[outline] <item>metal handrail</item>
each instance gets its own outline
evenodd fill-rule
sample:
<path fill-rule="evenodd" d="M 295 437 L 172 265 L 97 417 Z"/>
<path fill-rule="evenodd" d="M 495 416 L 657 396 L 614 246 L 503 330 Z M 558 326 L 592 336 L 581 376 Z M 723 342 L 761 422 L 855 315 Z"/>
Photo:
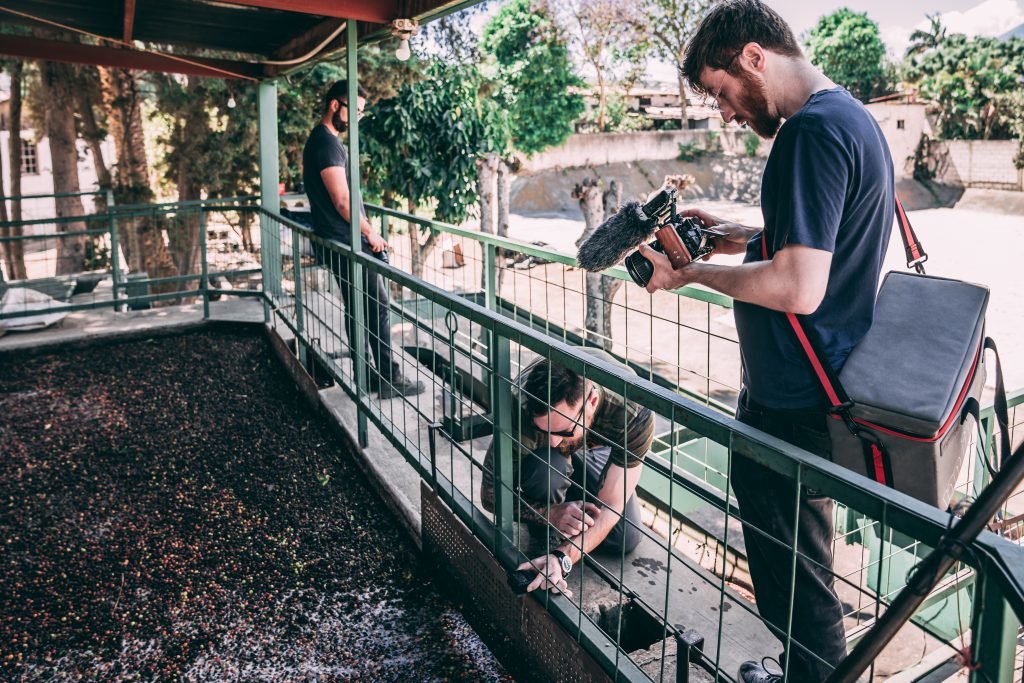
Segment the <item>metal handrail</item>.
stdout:
<path fill-rule="evenodd" d="M 584 352 L 485 307 L 412 276 L 338 242 L 322 238 L 300 224 L 260 208 L 267 219 L 291 230 L 322 248 L 354 262 L 425 299 L 442 311 L 459 316 L 486 331 L 500 356 L 500 347 L 514 342 L 556 362 L 661 415 L 672 416 L 672 422 L 682 424 L 712 440 L 729 446 L 733 455 L 748 458 L 807 487 L 816 490 L 876 520 L 883 520 L 885 528 L 898 531 L 934 548 L 947 532 L 949 516 L 944 512 L 752 428 L 718 412 L 593 357 Z M 1015 578 L 1000 568 L 994 558 L 1024 565 L 1024 549 L 989 531 L 984 531 L 973 544 L 976 552 L 965 554 L 964 563 L 985 573 L 989 592 L 1008 601 L 1018 619 L 1024 617 L 1024 593 Z M 422 455 L 407 440 L 391 434 L 393 426 L 380 416 L 364 389 L 342 380 L 342 389 L 355 401 L 359 412 L 375 424 L 426 480 L 430 475 L 422 467 Z M 283 307 L 278 309 L 281 316 L 315 355 L 315 345 Z M 498 506 L 493 527 L 501 531 L 506 523 Z M 474 510 L 462 510 L 464 521 L 475 519 Z M 267 297 L 278 306 L 285 301 L 280 297 Z M 294 277 L 299 278 L 298 265 L 293 261 Z M 513 490 L 511 481 L 503 480 L 501 485 Z M 296 297 L 295 310 L 305 305 Z M 999 606 L 989 603 L 985 609 L 996 610 Z M 492 386 L 505 384 L 492 378 Z M 675 478 L 670 468 L 664 473 Z"/>

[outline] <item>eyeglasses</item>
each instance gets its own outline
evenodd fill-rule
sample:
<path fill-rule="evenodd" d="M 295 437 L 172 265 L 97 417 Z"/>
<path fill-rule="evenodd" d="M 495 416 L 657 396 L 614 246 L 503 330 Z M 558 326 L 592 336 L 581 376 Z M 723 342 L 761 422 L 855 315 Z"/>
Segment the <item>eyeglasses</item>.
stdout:
<path fill-rule="evenodd" d="M 713 96 L 712 96 L 710 101 L 705 100 L 704 105 L 715 111 L 720 111 L 719 99 L 724 86 L 725 79 L 733 63 L 742 52 L 736 52 L 733 56 L 726 64 L 724 68 L 719 87 Z"/>
<path fill-rule="evenodd" d="M 571 430 L 557 431 L 549 431 L 548 434 L 552 436 L 556 436 L 566 438 L 571 438 L 575 435 L 577 426 L 581 423 L 587 403 L 593 394 L 593 389 L 587 395 L 579 412 L 573 420 L 573 426 Z"/>

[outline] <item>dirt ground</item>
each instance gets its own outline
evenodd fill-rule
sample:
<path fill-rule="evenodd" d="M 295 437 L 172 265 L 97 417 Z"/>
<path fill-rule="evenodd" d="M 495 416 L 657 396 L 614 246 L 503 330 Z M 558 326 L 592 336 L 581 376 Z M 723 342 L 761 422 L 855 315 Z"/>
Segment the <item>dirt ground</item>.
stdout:
<path fill-rule="evenodd" d="M 308 408 L 262 337 L 247 332 L 217 331 L 105 344 L 52 354 L 6 353 L 0 359 L 0 518 L 0 680 L 369 681 L 511 680 L 452 604 L 435 591 L 411 543 L 340 444 Z"/>

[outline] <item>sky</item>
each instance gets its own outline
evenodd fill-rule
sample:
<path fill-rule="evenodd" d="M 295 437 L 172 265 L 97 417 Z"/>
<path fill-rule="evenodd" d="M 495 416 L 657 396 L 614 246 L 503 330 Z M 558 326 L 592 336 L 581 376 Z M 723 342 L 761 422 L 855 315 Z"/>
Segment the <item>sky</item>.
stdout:
<path fill-rule="evenodd" d="M 768 4 L 778 12 L 791 26 L 799 38 L 801 34 L 812 29 L 820 17 L 844 6 L 858 12 L 866 12 L 869 18 L 878 23 L 882 38 L 894 58 L 901 57 L 909 41 L 909 35 L 917 28 L 928 28 L 929 24 L 926 15 L 939 12 L 948 31 L 972 35 L 998 36 L 1024 23 L 1024 0 L 887 0 L 827 0 L 822 3 L 811 3 L 806 0 L 767 0 Z M 674 69 L 667 64 L 651 63 L 648 69 L 648 79 L 675 83 Z"/>
<path fill-rule="evenodd" d="M 909 36 L 915 28 L 927 28 L 929 24 L 926 15 L 938 12 L 950 32 L 964 33 L 970 36 L 980 35 L 998 36 L 1024 23 L 1024 0 L 826 0 L 822 2 L 809 2 L 805 0 L 766 0 L 791 26 L 798 37 L 813 27 L 821 16 L 844 6 L 858 12 L 866 12 L 869 18 L 878 23 L 882 38 L 894 58 L 900 58 L 909 42 Z M 648 79 L 675 83 L 675 70 L 666 64 L 651 63 L 648 70 Z M 488 17 L 482 16 L 475 21 L 481 27 Z"/>

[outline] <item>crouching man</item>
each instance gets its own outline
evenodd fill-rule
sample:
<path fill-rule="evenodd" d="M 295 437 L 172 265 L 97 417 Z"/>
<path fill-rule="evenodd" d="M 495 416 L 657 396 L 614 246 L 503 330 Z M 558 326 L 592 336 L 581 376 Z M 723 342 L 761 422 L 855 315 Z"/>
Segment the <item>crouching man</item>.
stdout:
<path fill-rule="evenodd" d="M 568 369 L 541 358 L 523 370 L 513 388 L 516 404 L 512 419 L 513 481 L 522 502 L 516 505 L 516 518 L 527 524 L 532 539 L 546 552 L 547 533 L 555 533 L 549 554 L 543 554 L 519 567 L 540 572 L 527 590 L 542 589 L 566 590 L 565 576 L 584 554 L 596 550 L 630 553 L 640 541 L 641 514 L 635 491 L 655 430 L 655 415 L 648 409 L 631 402 Z M 481 497 L 485 509 L 494 512 L 493 443 L 485 455 Z M 612 356 L 600 350 L 584 349 L 588 353 L 609 363 L 620 364 Z"/>

